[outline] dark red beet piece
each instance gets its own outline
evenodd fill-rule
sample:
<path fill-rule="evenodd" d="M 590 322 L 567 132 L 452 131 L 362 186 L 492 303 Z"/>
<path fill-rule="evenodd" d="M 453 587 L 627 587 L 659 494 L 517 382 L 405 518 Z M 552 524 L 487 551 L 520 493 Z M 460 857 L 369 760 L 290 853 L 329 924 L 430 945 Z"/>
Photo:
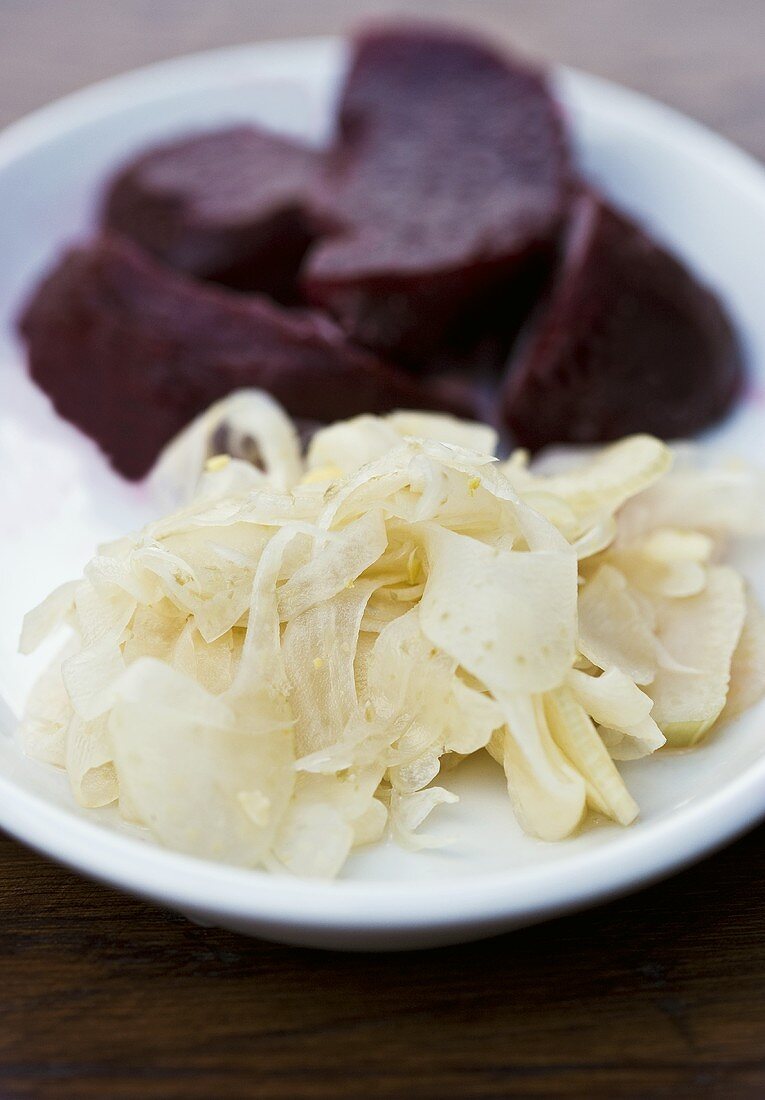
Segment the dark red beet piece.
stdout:
<path fill-rule="evenodd" d="M 330 234 L 310 249 L 302 277 L 308 299 L 333 313 L 352 337 L 369 346 L 408 358 L 413 365 L 447 342 L 490 289 L 524 270 L 530 260 L 549 247 L 561 223 L 568 190 L 568 153 L 561 117 L 542 72 L 502 56 L 460 32 L 424 27 L 373 30 L 359 38 L 341 101 L 338 138 L 313 191 L 314 213 Z"/>
<path fill-rule="evenodd" d="M 510 367 L 503 400 L 504 417 L 517 443 L 533 450 L 552 442 L 588 443 L 611 440 L 632 432 L 647 431 L 668 439 L 689 436 L 724 416 L 742 388 L 743 370 L 740 350 L 730 322 L 718 299 L 643 230 L 592 193 L 585 192 L 576 200 L 562 249 L 560 263 L 549 292 L 522 336 Z"/>
<path fill-rule="evenodd" d="M 189 279 L 156 263 L 130 242 L 106 234 L 87 247 L 70 250 L 38 288 L 20 323 L 27 343 L 31 376 L 51 397 L 58 411 L 97 441 L 119 471 L 133 479 L 146 473 L 163 445 L 193 417 L 212 402 L 243 386 L 261 387 L 274 395 L 293 416 L 331 421 L 365 411 L 385 411 L 397 407 L 440 408 L 458 415 L 470 415 L 471 407 L 461 394 L 440 381 L 421 383 L 351 344 L 333 320 L 312 311 L 285 310 L 264 297 L 243 295 Z"/>
<path fill-rule="evenodd" d="M 304 210 L 304 196 L 319 159 L 314 151 L 253 127 L 242 126 L 183 139 L 151 150 L 125 166 L 110 186 L 104 204 L 103 225 L 128 237 L 176 270 L 241 289 L 263 291 L 282 301 L 295 301 L 297 271 L 312 237 Z"/>

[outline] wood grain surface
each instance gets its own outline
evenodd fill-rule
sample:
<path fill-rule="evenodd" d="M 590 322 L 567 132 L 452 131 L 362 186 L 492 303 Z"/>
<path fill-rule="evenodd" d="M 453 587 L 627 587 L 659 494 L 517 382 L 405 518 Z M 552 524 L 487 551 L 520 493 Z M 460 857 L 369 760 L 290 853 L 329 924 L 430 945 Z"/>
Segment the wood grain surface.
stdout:
<path fill-rule="evenodd" d="M 763 1097 L 765 1088 L 765 876 L 762 829 L 674 880 L 597 910 L 475 945 L 408 955 L 346 956 L 273 946 L 197 925 L 87 882 L 0 836 L 0 1098 L 269 1097 Z M 259 38 L 340 31 L 372 13 L 404 12 L 462 19 L 537 53 L 612 77 L 683 109 L 765 159 L 765 0 L 510 0 L 384 4 L 355 0 L 0 0 L 0 124 L 85 83 L 176 53 Z"/>

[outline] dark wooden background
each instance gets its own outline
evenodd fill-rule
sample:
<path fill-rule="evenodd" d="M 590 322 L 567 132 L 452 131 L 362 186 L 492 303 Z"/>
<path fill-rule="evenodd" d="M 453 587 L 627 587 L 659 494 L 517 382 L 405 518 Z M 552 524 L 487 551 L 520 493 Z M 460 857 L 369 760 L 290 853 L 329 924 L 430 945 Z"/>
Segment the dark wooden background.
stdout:
<path fill-rule="evenodd" d="M 408 955 L 346 956 L 273 946 L 198 926 L 80 879 L 0 836 L 0 1098 L 172 1097 L 562 1097 L 765 1096 L 765 881 L 760 830 L 673 881 L 589 913 L 471 946 Z M 344 0 L 0 0 L 0 124 L 90 81 L 172 54 L 258 38 L 341 30 L 370 12 L 405 11 L 461 17 L 532 50 L 622 81 L 680 107 L 765 158 L 765 0 L 474 0 L 388 4 Z"/>

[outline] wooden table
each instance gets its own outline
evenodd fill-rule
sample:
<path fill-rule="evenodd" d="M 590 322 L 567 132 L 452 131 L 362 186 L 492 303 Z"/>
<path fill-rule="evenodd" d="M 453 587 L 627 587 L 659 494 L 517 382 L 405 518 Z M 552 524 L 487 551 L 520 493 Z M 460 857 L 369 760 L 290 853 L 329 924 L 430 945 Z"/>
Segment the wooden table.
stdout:
<path fill-rule="evenodd" d="M 717 856 L 661 886 L 592 912 L 476 945 L 411 955 L 344 956 L 271 946 L 193 924 L 73 876 L 5 838 L 0 843 L 0 1098 L 260 1097 L 765 1096 L 765 868 L 760 857 L 761 829 Z M 341 30 L 371 10 L 456 14 L 539 53 L 621 80 L 686 110 L 765 158 L 765 3 L 761 0 L 506 0 L 385 5 L 357 0 L 287 0 L 282 4 L 236 0 L 5 0 L 0 5 L 0 124 L 83 83 L 174 53 L 262 37 Z"/>

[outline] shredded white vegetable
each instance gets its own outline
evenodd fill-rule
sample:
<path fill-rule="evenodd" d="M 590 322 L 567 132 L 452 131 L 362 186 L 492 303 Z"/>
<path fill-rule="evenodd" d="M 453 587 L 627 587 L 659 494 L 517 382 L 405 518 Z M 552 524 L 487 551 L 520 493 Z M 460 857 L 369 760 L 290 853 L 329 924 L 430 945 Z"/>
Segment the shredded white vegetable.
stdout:
<path fill-rule="evenodd" d="M 457 800 L 442 778 L 465 757 L 486 749 L 503 766 L 514 809 L 523 828 L 546 841 L 559 840 L 579 828 L 589 812 L 628 826 L 639 812 L 614 762 L 648 755 L 666 744 L 693 745 L 717 723 L 751 705 L 765 692 L 765 630 L 761 613 L 735 570 L 719 562 L 727 538 L 755 532 L 765 499 L 763 479 L 741 468 L 699 470 L 686 457 L 675 473 L 669 448 L 649 436 L 629 437 L 562 473 L 540 475 L 520 452 L 501 465 L 494 457 L 496 433 L 484 426 L 416 412 L 360 417 L 319 430 L 303 459 L 294 427 L 271 397 L 246 390 L 213 406 L 169 446 L 150 482 L 175 511 L 98 551 L 81 580 L 62 585 L 26 617 L 20 648 L 29 653 L 54 629 L 68 628 L 70 641 L 30 696 L 24 724 L 27 751 L 67 771 L 75 798 L 87 808 L 117 802 L 122 815 L 172 848 L 228 863 L 323 877 L 338 875 L 354 846 L 376 842 L 386 831 L 413 850 L 445 842 L 443 834 L 420 829 L 431 813 Z"/>

